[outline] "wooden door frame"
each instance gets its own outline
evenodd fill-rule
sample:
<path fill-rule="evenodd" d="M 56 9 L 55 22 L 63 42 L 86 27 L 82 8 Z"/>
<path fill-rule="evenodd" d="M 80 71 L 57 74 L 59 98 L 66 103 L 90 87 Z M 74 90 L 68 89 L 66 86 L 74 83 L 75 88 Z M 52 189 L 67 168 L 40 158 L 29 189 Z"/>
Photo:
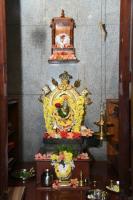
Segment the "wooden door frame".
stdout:
<path fill-rule="evenodd" d="M 6 87 L 7 81 L 6 62 L 6 28 L 5 9 L 5 0 L 0 0 L 0 197 L 4 199 L 4 196 L 3 196 L 7 190 L 8 174 L 8 160 L 7 153 L 8 149 L 7 144 L 7 91 Z"/>
<path fill-rule="evenodd" d="M 132 183 L 131 181 L 132 185 L 131 187 L 133 188 L 133 0 L 131 2 L 131 33 L 130 31 L 131 35 L 131 54 L 130 52 L 131 57 L 130 62 L 132 75 L 131 78 L 131 156 L 130 154 L 131 158 L 131 175 L 132 179 L 131 177 Z M 133 198 L 133 193 L 132 196 Z"/>
<path fill-rule="evenodd" d="M 131 175 L 129 170 L 131 166 L 131 158 L 130 156 L 131 152 L 130 149 L 131 145 L 130 135 L 131 137 L 130 124 L 130 99 L 129 86 L 131 79 L 130 67 L 131 51 L 130 53 L 131 47 L 131 37 L 130 33 L 131 31 L 131 4 L 132 0 L 121 0 L 120 17 L 120 46 L 119 67 L 119 116 L 120 130 L 119 139 L 120 143 L 119 148 L 119 175 L 121 187 L 121 193 L 123 197 L 127 194 L 128 194 L 130 185 L 130 179 Z"/>

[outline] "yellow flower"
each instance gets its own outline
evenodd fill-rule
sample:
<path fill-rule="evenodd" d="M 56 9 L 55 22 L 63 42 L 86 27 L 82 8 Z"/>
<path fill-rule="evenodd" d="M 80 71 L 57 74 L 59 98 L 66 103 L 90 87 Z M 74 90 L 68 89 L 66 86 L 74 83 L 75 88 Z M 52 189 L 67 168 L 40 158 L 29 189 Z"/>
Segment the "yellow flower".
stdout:
<path fill-rule="evenodd" d="M 54 154 L 51 155 L 51 160 L 54 161 L 54 160 L 58 160 L 58 155 Z"/>
<path fill-rule="evenodd" d="M 72 161 L 72 156 L 73 156 L 71 152 L 64 151 L 64 153 L 65 161 L 68 162 Z"/>

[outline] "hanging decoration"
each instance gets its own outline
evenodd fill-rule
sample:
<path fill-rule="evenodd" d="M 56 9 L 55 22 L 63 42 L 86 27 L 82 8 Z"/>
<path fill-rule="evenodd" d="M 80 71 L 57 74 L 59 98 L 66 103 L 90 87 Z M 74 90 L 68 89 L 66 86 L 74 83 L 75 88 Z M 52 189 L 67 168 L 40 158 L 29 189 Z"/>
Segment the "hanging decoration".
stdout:
<path fill-rule="evenodd" d="M 103 38 L 105 43 L 106 41 L 107 35 L 106 24 L 102 22 L 102 14 L 103 16 L 102 9 L 102 1 L 101 4 L 101 22 L 100 20 L 99 25 L 101 32 L 101 78 L 100 82 L 101 88 L 100 87 L 101 92 L 100 90 L 101 95 L 100 104 L 100 119 L 96 122 L 93 123 L 96 124 L 99 128 L 98 132 L 95 132 L 94 134 L 97 138 L 98 139 L 101 141 L 102 141 L 104 140 L 109 138 L 107 137 L 112 135 L 108 132 L 108 126 L 110 126 L 110 122 L 107 121 L 105 104 L 104 100 L 105 102 L 106 100 L 106 59 L 104 56 L 104 63 L 103 60 L 103 44 L 102 42 Z M 105 71 L 105 76 L 103 80 L 103 66 Z M 105 46 L 105 53 L 106 51 L 106 44 Z M 104 86 L 103 84 L 104 82 Z M 102 97 L 104 96 L 104 98 Z M 103 94 L 104 92 L 104 95 Z"/>

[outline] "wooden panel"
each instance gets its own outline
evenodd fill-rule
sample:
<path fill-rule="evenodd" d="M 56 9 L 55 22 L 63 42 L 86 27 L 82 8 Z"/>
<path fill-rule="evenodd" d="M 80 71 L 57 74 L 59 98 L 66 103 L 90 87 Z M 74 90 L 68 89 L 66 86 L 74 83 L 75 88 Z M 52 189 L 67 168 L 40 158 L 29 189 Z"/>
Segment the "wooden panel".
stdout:
<path fill-rule="evenodd" d="M 119 154 L 118 153 L 118 147 L 117 149 L 119 142 L 119 124 L 118 111 L 119 113 L 118 108 L 118 100 L 114 99 L 107 99 L 106 104 L 106 112 L 107 122 L 111 123 L 110 124 L 108 127 L 108 131 L 112 136 L 108 139 L 107 150 L 107 154 L 111 156 Z"/>
<path fill-rule="evenodd" d="M 131 16 L 132 14 L 131 23 L 132 21 L 131 26 L 132 26 L 131 29 L 132 33 L 131 38 L 131 54 L 130 52 L 131 57 L 130 59 L 132 74 L 132 78 L 131 76 L 132 80 L 132 83 L 131 88 L 132 86 L 131 99 L 131 170 L 132 184 L 131 189 L 132 187 L 132 199 L 133 197 L 133 2 L 132 0 L 131 11 Z"/>
<path fill-rule="evenodd" d="M 119 144 L 119 120 L 118 111 L 119 113 L 118 100 L 116 99 L 107 99 L 106 104 L 106 112 L 107 122 L 109 122 L 108 131 L 111 135 L 112 136 L 108 137 L 107 149 L 107 153 L 108 159 L 112 165 L 116 170 L 118 173 L 118 160 Z"/>
<path fill-rule="evenodd" d="M 18 106 L 19 108 L 18 98 L 12 97 L 13 98 L 8 98 L 8 171 L 10 171 L 15 163 L 15 162 L 19 160 L 19 144 L 20 146 L 19 137 L 19 125 L 18 121 L 19 117 L 19 111 Z"/>
<path fill-rule="evenodd" d="M 120 139 L 119 152 L 119 174 L 120 178 L 121 190 L 122 194 L 128 193 L 129 183 L 129 177 L 130 157 L 130 151 L 129 149 L 130 139 L 129 120 L 130 122 L 129 115 L 129 110 L 130 112 L 129 105 L 129 83 L 130 79 L 129 66 L 130 44 L 130 28 L 131 0 L 121 0 L 121 4 L 120 23 L 120 47 L 119 68 L 119 112 L 120 128 L 119 141 Z"/>
<path fill-rule="evenodd" d="M 4 0 L 0 0 L 0 144 L 1 142 L 0 147 L 0 198 L 4 198 L 4 192 L 7 191 L 7 103 L 6 84 L 6 44 L 5 23 L 5 2 Z"/>

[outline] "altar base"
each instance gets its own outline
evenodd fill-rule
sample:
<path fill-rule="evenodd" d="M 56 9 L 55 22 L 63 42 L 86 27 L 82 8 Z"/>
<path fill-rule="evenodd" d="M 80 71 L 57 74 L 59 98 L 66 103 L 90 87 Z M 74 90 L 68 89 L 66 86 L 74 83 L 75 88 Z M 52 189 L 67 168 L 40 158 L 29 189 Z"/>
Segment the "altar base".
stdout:
<path fill-rule="evenodd" d="M 80 179 L 80 173 L 82 170 L 83 178 L 83 179 L 91 177 L 90 176 L 90 162 L 92 162 L 88 159 L 83 159 L 85 160 L 76 160 L 74 161 L 75 167 L 72 171 L 72 175 L 71 178 L 76 178 Z M 54 168 L 51 165 L 51 160 L 37 160 L 36 163 L 36 180 L 37 184 L 41 183 L 41 176 L 45 170 L 45 169 L 49 168 L 50 169 L 54 172 Z M 54 174 L 54 178 L 57 179 L 55 175 Z"/>

